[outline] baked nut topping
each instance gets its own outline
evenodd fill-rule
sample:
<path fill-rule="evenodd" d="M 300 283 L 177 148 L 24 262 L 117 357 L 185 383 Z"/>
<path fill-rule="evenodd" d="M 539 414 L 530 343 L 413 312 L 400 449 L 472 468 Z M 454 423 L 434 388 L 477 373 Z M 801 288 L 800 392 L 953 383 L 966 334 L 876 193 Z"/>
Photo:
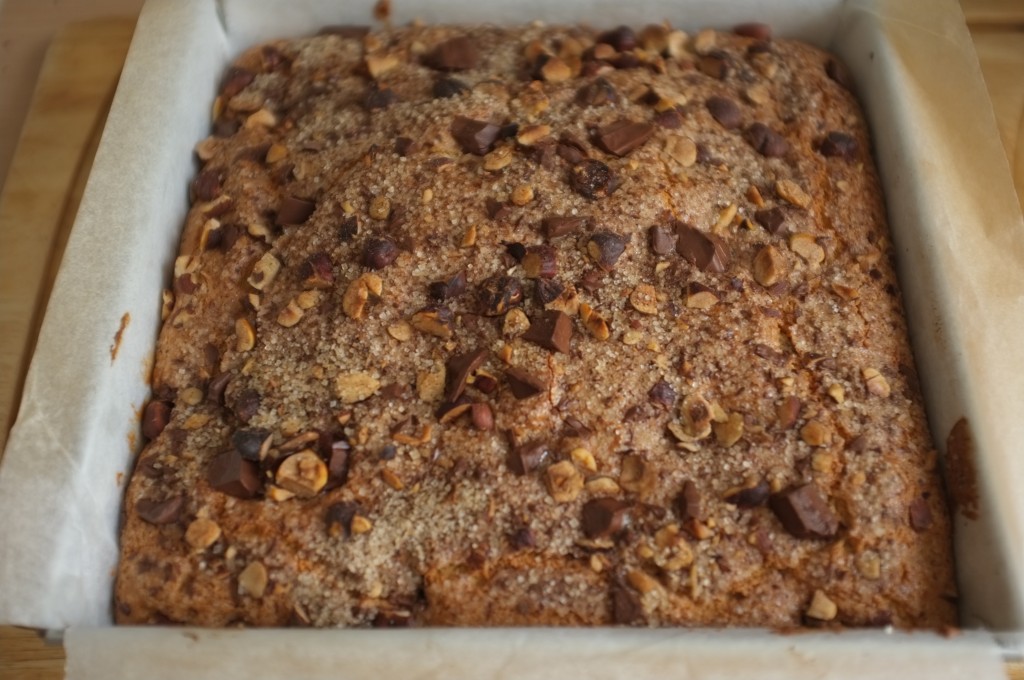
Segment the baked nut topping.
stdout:
<path fill-rule="evenodd" d="M 833 57 L 754 22 L 687 34 L 664 22 L 632 27 L 395 25 L 330 27 L 319 34 L 260 44 L 240 54 L 218 87 L 210 132 L 195 146 L 181 244 L 161 301 L 162 328 L 153 358 L 152 393 L 140 415 L 143 448 L 128 487 L 114 610 L 118 622 L 222 626 L 344 627 L 546 625 L 941 627 L 955 622 L 947 505 L 920 401 L 866 122 L 853 101 L 853 82 Z M 966 434 L 948 448 L 961 458 Z"/>

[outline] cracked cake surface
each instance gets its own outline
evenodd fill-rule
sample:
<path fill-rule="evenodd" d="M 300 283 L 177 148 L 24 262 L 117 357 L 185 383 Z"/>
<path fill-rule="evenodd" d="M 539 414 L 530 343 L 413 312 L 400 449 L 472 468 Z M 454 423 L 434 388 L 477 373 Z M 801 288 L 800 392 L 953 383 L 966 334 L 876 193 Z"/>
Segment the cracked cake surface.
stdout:
<path fill-rule="evenodd" d="M 117 621 L 222 626 L 599 625 L 936 627 L 955 623 L 950 524 L 907 339 L 882 197 L 865 122 L 841 64 L 817 47 L 773 37 L 763 24 L 687 35 L 664 26 L 606 31 L 537 25 L 519 27 L 420 25 L 379 30 L 336 26 L 311 37 L 271 42 L 248 50 L 226 71 L 214 107 L 213 133 L 195 147 L 199 165 L 157 346 L 152 399 L 142 416 L 146 443 L 127 491 L 115 607 Z"/>

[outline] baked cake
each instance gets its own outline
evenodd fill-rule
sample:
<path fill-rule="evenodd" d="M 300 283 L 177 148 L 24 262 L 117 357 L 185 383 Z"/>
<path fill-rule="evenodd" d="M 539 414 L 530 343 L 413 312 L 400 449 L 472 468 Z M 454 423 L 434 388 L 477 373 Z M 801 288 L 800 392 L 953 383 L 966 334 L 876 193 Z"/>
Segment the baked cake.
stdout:
<path fill-rule="evenodd" d="M 537 25 L 522 27 L 420 25 L 376 30 L 347 26 L 251 48 L 227 70 L 214 105 L 213 133 L 195 148 L 200 162 L 160 333 L 143 429 L 147 441 L 127 491 L 115 607 L 118 622 L 228 626 L 581 625 L 938 627 L 956 622 L 949 519 L 908 344 L 882 198 L 866 127 L 842 64 L 815 47 L 773 37 L 763 24 L 686 35 L 663 24 L 606 31 Z"/>

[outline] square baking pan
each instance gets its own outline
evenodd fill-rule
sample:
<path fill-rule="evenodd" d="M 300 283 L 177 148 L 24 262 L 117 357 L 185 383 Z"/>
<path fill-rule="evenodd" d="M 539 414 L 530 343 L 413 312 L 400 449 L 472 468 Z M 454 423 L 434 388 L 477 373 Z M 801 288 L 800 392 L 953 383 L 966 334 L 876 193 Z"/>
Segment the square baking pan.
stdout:
<path fill-rule="evenodd" d="M 1024 459 L 1015 453 L 1024 431 L 1018 407 L 1024 392 L 1024 228 L 975 55 L 955 0 L 643 1 L 638 2 L 505 0 L 478 3 L 431 0 L 395 5 L 393 21 L 520 23 L 525 18 L 606 26 L 667 21 L 687 31 L 757 20 L 771 22 L 777 35 L 800 38 L 836 52 L 850 68 L 872 129 L 875 155 L 883 181 L 909 324 L 934 441 L 950 462 L 955 512 L 957 569 L 963 631 L 954 636 L 881 630 L 783 635 L 765 630 L 508 629 L 490 630 L 208 630 L 112 626 L 112 584 L 124 483 L 140 441 L 138 415 L 148 396 L 148 375 L 160 319 L 160 293 L 170 275 L 187 206 L 186 186 L 194 171 L 191 149 L 209 132 L 211 103 L 223 68 L 244 48 L 263 39 L 307 34 L 326 24 L 370 23 L 370 1 L 150 0 L 143 11 L 49 306 L 0 473 L 0 571 L 0 622 L 64 631 L 71 677 L 274 677 L 288 673 L 311 677 L 410 677 L 807 677 L 834 676 L 879 677 L 926 673 L 931 677 L 999 677 L 1001 659 L 1021 654 L 1024 625 L 1024 498 L 1016 489 L 1024 480 Z"/>

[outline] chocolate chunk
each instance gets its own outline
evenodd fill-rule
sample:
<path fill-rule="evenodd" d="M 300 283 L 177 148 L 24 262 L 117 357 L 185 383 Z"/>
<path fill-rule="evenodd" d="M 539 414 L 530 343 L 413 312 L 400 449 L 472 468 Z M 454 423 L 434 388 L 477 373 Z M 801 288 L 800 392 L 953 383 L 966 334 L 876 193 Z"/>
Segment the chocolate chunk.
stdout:
<path fill-rule="evenodd" d="M 378 270 L 382 269 L 390 265 L 397 259 L 399 252 L 397 245 L 389 239 L 379 238 L 371 238 L 366 243 L 363 250 L 361 261 L 363 265 L 371 269 Z"/>
<path fill-rule="evenodd" d="M 643 623 L 644 618 L 644 610 L 638 593 L 621 582 L 614 582 L 610 589 L 612 616 L 614 623 L 621 625 L 631 625 Z"/>
<path fill-rule="evenodd" d="M 565 216 L 551 215 L 543 219 L 541 223 L 542 230 L 548 238 L 556 238 L 570 234 L 580 229 L 586 225 L 587 221 L 587 217 L 573 216 Z"/>
<path fill-rule="evenodd" d="M 599 77 L 591 82 L 581 87 L 577 92 L 575 99 L 576 103 L 583 107 L 600 106 L 607 104 L 613 104 L 618 101 L 618 94 L 615 88 L 609 81 L 602 77 Z"/>
<path fill-rule="evenodd" d="M 314 202 L 291 196 L 285 196 L 282 200 L 275 219 L 275 224 L 282 226 L 303 224 L 307 221 L 316 209 L 316 205 Z"/>
<path fill-rule="evenodd" d="M 446 379 L 445 400 L 449 402 L 455 402 L 464 392 L 469 376 L 482 365 L 488 354 L 486 349 L 478 349 L 473 351 L 453 356 L 446 362 Z"/>
<path fill-rule="evenodd" d="M 467 277 L 465 271 L 461 271 L 456 274 L 446 281 L 440 281 L 431 283 L 428 288 L 429 294 L 431 298 L 441 301 L 452 299 L 461 295 L 467 290 Z"/>
<path fill-rule="evenodd" d="M 513 531 L 509 536 L 509 542 L 514 550 L 521 550 L 536 547 L 536 541 L 533 533 L 529 527 L 521 527 Z"/>
<path fill-rule="evenodd" d="M 359 505 L 351 501 L 346 501 L 333 504 L 328 507 L 325 513 L 325 524 L 326 532 L 329 536 L 346 538 L 351 535 L 351 526 L 353 520 L 360 510 Z"/>
<path fill-rule="evenodd" d="M 730 258 L 728 250 L 723 241 L 717 236 L 710 234 L 705 234 L 694 228 L 684 224 L 680 224 L 677 229 L 677 237 L 676 252 L 703 271 L 709 271 L 719 273 L 726 271 L 730 263 Z"/>
<path fill-rule="evenodd" d="M 298 271 L 305 287 L 323 289 L 330 288 L 334 281 L 333 265 L 327 252 L 319 251 L 304 260 Z"/>
<path fill-rule="evenodd" d="M 350 446 L 347 441 L 343 440 L 333 441 L 330 448 L 330 452 L 327 458 L 328 480 L 324 490 L 330 490 L 344 485 L 348 475 L 350 460 Z"/>
<path fill-rule="evenodd" d="M 629 525 L 630 520 L 629 505 L 625 502 L 612 498 L 601 498 L 588 501 L 582 508 L 582 530 L 585 536 L 590 539 L 606 539 L 613 538 Z"/>
<path fill-rule="evenodd" d="M 771 491 L 770 486 L 767 481 L 762 480 L 755 485 L 751 487 L 744 488 L 727 495 L 724 500 L 729 503 L 738 507 L 747 509 L 757 507 L 763 505 L 767 501 Z"/>
<path fill-rule="evenodd" d="M 206 202 L 212 201 L 221 195 L 222 189 L 219 172 L 214 170 L 204 170 L 195 177 L 190 186 L 190 194 L 193 202 L 198 201 Z"/>
<path fill-rule="evenodd" d="M 533 320 L 528 330 L 523 334 L 522 338 L 527 341 L 532 342 L 547 349 L 569 354 L 573 327 L 571 317 L 559 310 L 546 310 Z"/>
<path fill-rule="evenodd" d="M 703 511 L 701 495 L 695 483 L 690 480 L 685 480 L 680 492 L 677 496 L 674 503 L 676 512 L 681 520 L 686 521 L 692 520 L 699 521 L 703 521 Z"/>
<path fill-rule="evenodd" d="M 419 151 L 421 147 L 419 143 L 409 137 L 400 136 L 395 139 L 395 152 L 401 157 L 408 157 Z"/>
<path fill-rule="evenodd" d="M 432 93 L 435 98 L 452 98 L 466 92 L 470 91 L 470 87 L 461 81 L 454 78 L 441 78 L 435 82 L 432 89 Z"/>
<path fill-rule="evenodd" d="M 597 39 L 597 43 L 610 45 L 620 52 L 634 50 L 637 45 L 637 40 L 634 31 L 629 27 L 621 24 L 620 26 L 600 34 Z"/>
<path fill-rule="evenodd" d="M 507 202 L 501 202 L 493 198 L 487 198 L 485 205 L 485 209 L 489 218 L 493 220 L 499 220 L 507 216 L 511 209 Z"/>
<path fill-rule="evenodd" d="M 672 252 L 676 249 L 676 242 L 677 236 L 670 229 L 656 225 L 652 225 L 648 231 L 650 249 L 657 255 L 666 255 Z"/>
<path fill-rule="evenodd" d="M 220 91 L 221 96 L 226 99 L 230 99 L 243 90 L 254 81 L 256 74 L 252 71 L 239 67 L 231 67 L 227 72 L 221 84 Z"/>
<path fill-rule="evenodd" d="M 516 263 L 520 263 L 526 255 L 526 248 L 524 244 L 517 242 L 504 242 L 506 252 Z"/>
<path fill-rule="evenodd" d="M 207 401 L 212 404 L 220 406 L 224 405 L 224 395 L 228 385 L 235 375 L 229 371 L 218 374 L 210 380 L 207 390 Z"/>
<path fill-rule="evenodd" d="M 626 119 L 620 119 L 597 129 L 595 140 L 598 146 L 607 152 L 616 156 L 622 157 L 647 142 L 653 134 L 655 128 L 650 123 L 633 121 Z"/>
<path fill-rule="evenodd" d="M 732 31 L 737 35 L 752 38 L 761 41 L 769 41 L 772 37 L 772 30 L 770 25 L 758 22 L 749 22 L 735 25 Z"/>
<path fill-rule="evenodd" d="M 510 367 L 505 372 L 505 376 L 511 392 L 516 399 L 524 399 L 532 397 L 547 391 L 548 386 L 545 381 L 522 369 L 514 367 Z"/>
<path fill-rule="evenodd" d="M 587 158 L 588 154 L 584 151 L 572 145 L 559 142 L 556 148 L 557 155 L 571 165 L 575 166 Z"/>
<path fill-rule="evenodd" d="M 435 69 L 443 71 L 460 71 L 475 68 L 479 60 L 479 53 L 473 41 L 466 36 L 458 36 L 440 44 L 427 54 L 424 60 L 425 64 Z"/>
<path fill-rule="evenodd" d="M 140 499 L 135 506 L 135 511 L 140 518 L 151 524 L 157 525 L 174 523 L 179 519 L 184 508 L 185 496 L 178 495 L 162 501 L 157 501 L 147 498 Z"/>
<path fill-rule="evenodd" d="M 916 532 L 922 532 L 930 528 L 933 522 L 933 516 L 929 505 L 926 499 L 919 496 L 912 501 L 909 506 L 909 522 L 912 529 Z"/>
<path fill-rule="evenodd" d="M 826 136 L 819 147 L 819 153 L 827 157 L 836 157 L 846 160 L 852 160 L 856 158 L 858 150 L 858 145 L 857 141 L 853 136 L 843 132 L 835 131 L 831 131 Z"/>
<path fill-rule="evenodd" d="M 161 433 L 169 422 L 172 406 L 170 403 L 158 400 L 151 400 L 144 409 L 141 426 L 143 436 L 148 440 L 153 440 Z"/>
<path fill-rule="evenodd" d="M 639 68 L 648 64 L 648 62 L 643 61 L 635 54 L 631 52 L 617 54 L 613 59 L 609 60 L 609 63 L 617 69 L 626 69 Z"/>
<path fill-rule="evenodd" d="M 250 388 L 241 391 L 235 396 L 231 409 L 240 420 L 247 423 L 259 410 L 261 403 L 261 398 L 258 392 Z"/>
<path fill-rule="evenodd" d="M 343 242 L 348 242 L 355 238 L 359 232 L 359 225 L 358 218 L 354 215 L 350 215 L 342 218 L 338 233 L 339 240 Z"/>
<path fill-rule="evenodd" d="M 601 289 L 605 284 L 603 271 L 598 269 L 593 269 L 586 271 L 579 282 L 579 286 L 588 292 L 594 293 Z"/>
<path fill-rule="evenodd" d="M 536 284 L 535 289 L 535 299 L 540 305 L 544 306 L 552 302 L 562 295 L 565 289 L 564 285 L 556 280 L 550 279 L 539 279 Z"/>
<path fill-rule="evenodd" d="M 802 405 L 801 401 L 797 396 L 790 395 L 783 400 L 776 410 L 779 428 L 784 430 L 789 429 L 796 423 L 799 416 Z"/>
<path fill-rule="evenodd" d="M 626 584 L 616 582 L 611 585 L 610 593 L 611 597 L 611 620 L 621 626 L 631 626 L 644 623 L 643 605 L 640 601 L 640 595 Z"/>
<path fill-rule="evenodd" d="M 706 100 L 705 105 L 712 117 L 725 129 L 734 129 L 740 126 L 742 122 L 742 114 L 741 110 L 734 100 L 723 96 L 712 96 Z"/>
<path fill-rule="evenodd" d="M 317 34 L 321 36 L 326 35 L 334 35 L 344 39 L 361 40 L 370 32 L 370 27 L 361 25 L 327 25 L 320 29 Z"/>
<path fill-rule="evenodd" d="M 379 611 L 374 617 L 371 623 L 373 628 L 407 628 L 413 625 L 412 614 L 404 609 L 397 611 Z"/>
<path fill-rule="evenodd" d="M 398 101 L 398 95 L 390 88 L 377 82 L 372 82 L 369 87 L 363 101 L 363 107 L 369 111 L 385 109 L 389 107 Z"/>
<path fill-rule="evenodd" d="M 451 124 L 450 131 L 454 139 L 465 152 L 481 156 L 486 155 L 492 148 L 494 144 L 498 139 L 501 132 L 501 127 L 491 122 L 475 120 L 459 115 Z"/>
<path fill-rule="evenodd" d="M 509 451 L 507 461 L 508 467 L 516 474 L 521 476 L 540 468 L 550 457 L 550 451 L 547 445 L 543 443 L 534 442 L 514 447 Z"/>
<path fill-rule="evenodd" d="M 834 58 L 829 58 L 825 65 L 825 71 L 828 77 L 844 88 L 851 90 L 853 83 L 849 72 L 843 63 Z"/>
<path fill-rule="evenodd" d="M 214 136 L 220 138 L 225 138 L 232 137 L 240 129 L 241 125 L 239 121 L 224 119 L 219 119 L 214 122 L 212 131 Z"/>
<path fill-rule="evenodd" d="M 261 488 L 259 468 L 257 464 L 243 458 L 237 450 L 230 450 L 217 455 L 210 464 L 207 471 L 207 481 L 212 488 L 223 493 L 242 499 L 248 499 L 254 497 Z"/>
<path fill-rule="evenodd" d="M 744 135 L 746 140 L 757 152 L 766 157 L 781 157 L 788 153 L 790 147 L 786 139 L 763 123 L 757 122 L 748 127 Z"/>
<path fill-rule="evenodd" d="M 618 186 L 618 181 L 611 169 L 606 164 L 594 159 L 585 159 L 570 169 L 569 182 L 572 189 L 586 198 L 593 199 L 610 196 Z"/>
<path fill-rule="evenodd" d="M 593 233 L 587 243 L 587 251 L 591 258 L 605 271 L 611 270 L 624 252 L 629 241 L 627 237 L 608 231 L 601 230 Z"/>
<path fill-rule="evenodd" d="M 652 386 L 648 393 L 648 397 L 650 401 L 669 410 L 674 406 L 677 399 L 677 392 L 669 383 L 664 380 L 660 380 Z"/>
<path fill-rule="evenodd" d="M 477 297 L 484 316 L 502 316 L 509 310 L 522 304 L 523 298 L 523 291 L 521 282 L 515 278 L 503 275 L 495 275 L 486 279 L 481 283 L 477 292 Z"/>
<path fill-rule="evenodd" d="M 770 506 L 774 513 L 788 532 L 798 538 L 832 539 L 838 531 L 838 520 L 828 503 L 826 496 L 815 483 L 809 483 L 771 495 Z"/>
<path fill-rule="evenodd" d="M 246 460 L 259 463 L 265 453 L 264 446 L 271 437 L 270 431 L 263 428 L 244 428 L 234 432 L 231 438 L 232 444 L 241 457 Z"/>
<path fill-rule="evenodd" d="M 656 114 L 654 118 L 654 123 L 667 129 L 679 129 L 683 123 L 683 115 L 675 108 L 670 108 Z"/>
<path fill-rule="evenodd" d="M 475 389 L 485 394 L 492 394 L 498 387 L 498 380 L 492 376 L 484 374 L 481 374 L 476 376 L 473 386 Z"/>
<path fill-rule="evenodd" d="M 526 278 L 538 279 L 549 279 L 555 277 L 558 272 L 557 250 L 553 247 L 548 245 L 541 245 L 528 247 L 521 261 Z"/>
<path fill-rule="evenodd" d="M 779 233 L 785 223 L 786 218 L 785 213 L 779 206 L 774 208 L 759 210 L 754 213 L 754 220 L 763 227 L 770 233 L 774 235 Z"/>
<path fill-rule="evenodd" d="M 697 69 L 702 73 L 712 78 L 719 80 L 725 79 L 729 73 L 728 54 L 722 51 L 716 50 L 698 58 L 697 65 Z"/>

